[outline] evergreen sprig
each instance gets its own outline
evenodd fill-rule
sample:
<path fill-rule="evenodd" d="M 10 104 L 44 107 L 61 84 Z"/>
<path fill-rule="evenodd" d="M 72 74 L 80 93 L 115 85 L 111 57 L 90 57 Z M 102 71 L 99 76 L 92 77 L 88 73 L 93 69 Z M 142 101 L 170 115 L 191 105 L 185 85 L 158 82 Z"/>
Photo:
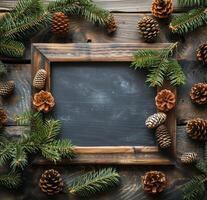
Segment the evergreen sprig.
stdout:
<path fill-rule="evenodd" d="M 203 25 L 207 24 L 207 8 L 203 7 L 205 8 L 199 8 L 193 9 L 186 13 L 182 14 L 178 16 L 173 20 L 172 21 L 169 26 L 173 33 L 177 33 L 182 35 L 194 30 Z"/>
<path fill-rule="evenodd" d="M 0 151 L 0 165 L 3 165 L 10 161 L 10 166 L 14 172 L 16 169 L 21 169 L 23 170 L 28 163 L 28 155 L 32 153 L 39 153 L 46 158 L 54 162 L 60 161 L 64 157 L 71 158 L 74 156 L 73 149 L 73 145 L 69 139 L 57 140 L 57 136 L 59 135 L 60 127 L 60 121 L 52 119 L 48 120 L 43 120 L 42 115 L 39 113 L 26 112 L 21 116 L 17 117 L 17 123 L 22 126 L 25 122 L 29 122 L 31 126 L 31 130 L 27 131 L 21 136 L 18 138 L 8 138 L 3 135 L 1 136 Z"/>
<path fill-rule="evenodd" d="M 194 5 L 199 6 L 207 6 L 207 4 L 206 0 L 178 0 L 178 3 L 183 6 L 196 6 Z"/>
<path fill-rule="evenodd" d="M 177 45 L 177 43 L 171 45 L 167 48 L 160 50 L 140 50 L 134 54 L 134 60 L 131 65 L 133 67 L 136 69 L 138 68 L 140 69 L 145 68 L 150 72 L 148 73 L 146 82 L 150 84 L 150 86 L 162 86 L 165 78 L 169 79 L 172 85 L 181 85 L 185 83 L 185 76 L 180 65 L 179 64 L 176 60 L 172 58 L 174 49 Z"/>
<path fill-rule="evenodd" d="M 17 173 L 11 172 L 13 173 L 1 174 L 0 177 L 0 185 L 6 186 L 6 187 L 10 188 L 14 188 L 18 186 L 21 182 L 21 177 L 19 173 Z"/>
<path fill-rule="evenodd" d="M 5 66 L 3 62 L 0 61 L 0 77 L 6 74 L 7 72 L 6 66 Z"/>
<path fill-rule="evenodd" d="M 119 174 L 117 173 L 115 169 L 109 168 L 107 169 L 102 169 L 98 171 L 95 171 L 89 172 L 85 174 L 74 179 L 68 189 L 69 193 L 72 194 L 84 197 L 86 197 L 90 196 L 99 192 L 107 191 L 111 189 L 113 187 L 119 184 L 120 178 Z"/>
<path fill-rule="evenodd" d="M 183 199 L 186 200 L 201 200 L 203 196 L 206 189 L 207 177 L 207 143 L 206 141 L 205 148 L 205 152 L 204 159 L 197 162 L 196 167 L 201 173 L 201 175 L 197 175 L 193 177 L 192 178 L 189 182 L 185 183 L 182 187 L 183 193 Z"/>

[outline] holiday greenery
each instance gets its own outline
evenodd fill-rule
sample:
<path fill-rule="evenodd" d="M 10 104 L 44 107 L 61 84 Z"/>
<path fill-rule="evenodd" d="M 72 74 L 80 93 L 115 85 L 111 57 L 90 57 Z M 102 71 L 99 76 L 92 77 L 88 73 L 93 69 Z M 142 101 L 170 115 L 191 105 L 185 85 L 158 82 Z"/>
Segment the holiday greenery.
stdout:
<path fill-rule="evenodd" d="M 19 0 L 16 6 L 12 11 L 5 14 L 0 17 L 0 55 L 8 56 L 13 57 L 22 57 L 24 53 L 24 45 L 23 40 L 36 32 L 42 28 L 46 27 L 51 21 L 52 15 L 55 12 L 62 12 L 68 15 L 77 15 L 81 16 L 87 20 L 94 23 L 105 25 L 108 21 L 110 17 L 110 13 L 107 11 L 98 7 L 94 4 L 92 0 L 58 0 L 50 2 L 47 8 L 45 8 L 41 0 Z"/>
<path fill-rule="evenodd" d="M 7 186 L 5 187 L 12 188 L 17 187 L 21 182 L 21 175 L 19 173 L 11 172 L 10 173 L 0 174 L 0 185 Z"/>
<path fill-rule="evenodd" d="M 50 119 L 43 120 L 41 113 L 35 113 L 27 112 L 17 117 L 17 121 L 18 125 L 26 125 L 31 124 L 31 130 L 27 130 L 23 135 L 17 138 L 11 138 L 1 133 L 0 142 L 0 165 L 3 166 L 8 163 L 13 172 L 19 170 L 23 170 L 28 164 L 28 159 L 30 154 L 39 153 L 44 157 L 49 160 L 53 161 L 55 163 L 59 161 L 63 158 L 72 158 L 74 154 L 73 151 L 73 146 L 70 140 L 67 139 L 61 140 L 56 139 L 59 133 L 60 129 L 60 123 L 58 120 Z M 1 183 L 4 184 L 3 180 Z"/>
<path fill-rule="evenodd" d="M 206 0 L 178 0 L 178 3 L 183 6 L 196 6 L 194 5 L 201 6 L 207 6 L 207 4 Z"/>
<path fill-rule="evenodd" d="M 140 50 L 134 54 L 134 60 L 131 66 L 135 68 L 135 69 L 139 68 L 140 69 L 147 69 L 149 72 L 146 82 L 150 84 L 150 86 L 162 86 L 166 77 L 169 80 L 171 84 L 176 86 L 185 84 L 185 79 L 186 79 L 181 67 L 177 60 L 172 58 L 174 49 L 177 45 L 177 43 L 173 44 L 168 47 L 161 50 L 152 50 L 148 49 L 144 50 Z"/>
<path fill-rule="evenodd" d="M 199 8 L 191 10 L 189 12 L 182 14 L 179 16 L 178 16 L 173 20 L 172 21 L 169 26 L 173 33 L 184 34 L 185 34 L 196 29 L 201 26 L 207 24 L 207 8 L 202 8 L 204 7 L 200 8 Z"/>
<path fill-rule="evenodd" d="M 83 175 L 78 177 L 73 180 L 71 185 L 69 185 L 68 192 L 71 194 L 77 195 L 79 196 L 86 197 L 90 196 L 99 192 L 107 191 L 111 189 L 113 187 L 119 184 L 120 178 L 119 174 L 117 173 L 115 169 L 111 168 L 107 168 L 109 169 L 103 169 L 96 171 L 89 172 Z"/>
<path fill-rule="evenodd" d="M 186 200 L 199 200 L 203 199 L 204 193 L 206 190 L 207 176 L 207 144 L 206 142 L 205 149 L 205 155 L 204 159 L 197 162 L 196 167 L 201 173 L 200 175 L 195 175 L 190 181 L 183 185 L 182 190 L 183 188 L 183 199 Z"/>

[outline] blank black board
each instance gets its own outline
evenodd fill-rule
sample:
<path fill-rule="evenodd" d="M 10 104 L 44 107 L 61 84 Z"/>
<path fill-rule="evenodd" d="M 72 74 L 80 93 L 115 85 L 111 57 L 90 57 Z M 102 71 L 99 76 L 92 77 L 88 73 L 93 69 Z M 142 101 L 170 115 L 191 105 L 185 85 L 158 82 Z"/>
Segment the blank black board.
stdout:
<path fill-rule="evenodd" d="M 131 63 L 119 62 L 70 62 L 66 63 L 52 63 L 51 68 L 51 89 L 56 101 L 54 112 L 55 117 L 62 122 L 62 138 L 70 138 L 75 145 L 82 146 L 155 146 L 154 135 L 152 131 L 146 128 L 144 123 L 146 118 L 155 112 L 154 98 L 156 94 L 155 88 L 149 88 L 145 83 L 146 75 L 144 72 L 136 71 L 129 67 Z"/>

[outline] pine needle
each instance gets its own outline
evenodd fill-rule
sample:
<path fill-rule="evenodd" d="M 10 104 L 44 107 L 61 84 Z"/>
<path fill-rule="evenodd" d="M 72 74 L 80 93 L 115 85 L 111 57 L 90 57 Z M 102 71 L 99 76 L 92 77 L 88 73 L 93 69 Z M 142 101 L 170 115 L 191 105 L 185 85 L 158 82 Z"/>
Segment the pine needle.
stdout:
<path fill-rule="evenodd" d="M 170 26 L 169 26 L 173 33 L 177 33 L 183 35 L 189 32 L 194 30 L 203 25 L 207 24 L 207 8 L 196 8 L 198 9 L 194 9 L 186 13 L 182 14 L 181 15 L 176 17 L 170 24 Z"/>
<path fill-rule="evenodd" d="M 207 4 L 206 0 L 178 0 L 179 5 L 186 6 L 207 6 Z"/>
<path fill-rule="evenodd" d="M 0 184 L 5 186 L 9 188 L 14 188 L 18 186 L 19 186 L 19 185 L 21 182 L 21 178 L 20 174 L 16 173 L 10 173 L 6 174 L 1 174 L 0 177 Z"/>
<path fill-rule="evenodd" d="M 0 61 L 0 77 L 6 74 L 7 72 L 6 66 L 5 66 L 3 62 Z"/>
<path fill-rule="evenodd" d="M 86 197 L 90 196 L 99 192 L 102 192 L 110 190 L 110 189 L 118 184 L 120 180 L 120 177 L 118 173 L 114 169 L 110 168 L 106 169 L 102 169 L 98 171 L 93 171 L 85 174 L 75 179 L 69 187 L 68 189 L 69 193 L 80 196 L 85 197 Z"/>

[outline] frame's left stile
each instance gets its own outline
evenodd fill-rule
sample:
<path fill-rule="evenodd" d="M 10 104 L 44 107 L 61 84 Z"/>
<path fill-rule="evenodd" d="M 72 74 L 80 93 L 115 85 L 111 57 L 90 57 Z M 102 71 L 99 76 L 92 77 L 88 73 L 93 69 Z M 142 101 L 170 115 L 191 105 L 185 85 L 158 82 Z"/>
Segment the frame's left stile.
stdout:
<path fill-rule="evenodd" d="M 128 62 L 132 61 L 133 53 L 140 49 L 144 49 L 148 48 L 155 49 L 161 49 L 166 47 L 170 44 L 153 44 L 149 45 L 145 44 L 109 44 L 105 43 L 93 44 L 94 43 L 88 44 L 81 43 L 79 44 L 33 44 L 32 51 L 32 59 L 33 77 L 38 69 L 43 68 L 47 71 L 48 75 L 46 86 L 46 90 L 51 91 L 51 83 L 50 79 L 51 71 L 51 63 L 56 62 L 124 62 Z M 170 159 L 162 155 L 159 150 L 157 146 L 104 146 L 98 147 L 75 147 L 75 153 L 78 155 L 72 160 L 64 160 L 60 163 L 65 164 L 110 164 L 133 165 L 172 165 L 173 163 Z M 173 142 L 172 154 L 175 154 L 176 125 L 175 110 L 172 110 L 169 114 L 166 124 L 171 134 Z M 49 161 L 38 159 L 35 163 L 42 164 L 48 164 Z M 164 87 L 172 90 L 176 95 L 176 90 L 167 84 Z M 161 89 L 159 87 L 158 91 Z"/>

